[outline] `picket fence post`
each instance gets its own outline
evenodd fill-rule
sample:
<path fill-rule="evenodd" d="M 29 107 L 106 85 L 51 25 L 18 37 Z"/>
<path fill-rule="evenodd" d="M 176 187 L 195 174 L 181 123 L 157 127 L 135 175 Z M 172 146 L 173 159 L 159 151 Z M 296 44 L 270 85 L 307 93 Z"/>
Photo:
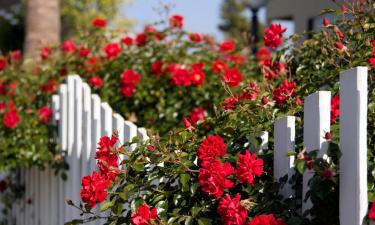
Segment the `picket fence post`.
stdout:
<path fill-rule="evenodd" d="M 362 225 L 367 213 L 368 202 L 367 195 L 367 107 L 368 83 L 367 85 L 368 74 L 367 67 L 357 67 L 340 73 L 340 143 L 342 155 L 340 159 L 340 208 L 339 212 L 341 225 Z"/>
<path fill-rule="evenodd" d="M 287 156 L 287 152 L 294 152 L 295 148 L 295 116 L 287 116 L 279 119 L 275 122 L 274 129 L 274 163 L 273 161 L 274 169 L 274 176 L 277 182 L 281 178 L 287 175 L 288 179 L 286 183 L 280 191 L 280 193 L 284 198 L 288 198 L 296 195 L 295 194 L 291 184 L 288 182 L 294 174 L 294 156 Z"/>
<path fill-rule="evenodd" d="M 319 150 L 318 156 L 325 156 L 328 146 L 328 142 L 324 138 L 325 132 L 330 132 L 330 109 L 331 93 L 328 91 L 320 91 L 310 95 L 305 98 L 304 107 L 304 120 L 303 128 L 304 146 L 307 152 L 315 150 Z M 313 175 L 313 171 L 307 170 L 303 175 L 303 188 L 302 195 L 304 200 L 305 196 L 309 189 L 307 184 Z M 307 199 L 307 201 L 303 201 L 302 206 L 302 212 L 304 212 L 312 207 L 311 199 Z"/>

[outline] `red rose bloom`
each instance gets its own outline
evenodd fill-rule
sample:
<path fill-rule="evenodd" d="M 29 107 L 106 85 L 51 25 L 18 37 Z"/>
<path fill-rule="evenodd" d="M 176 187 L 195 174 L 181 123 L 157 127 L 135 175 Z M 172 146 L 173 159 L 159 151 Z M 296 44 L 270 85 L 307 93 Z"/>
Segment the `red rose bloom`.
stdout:
<path fill-rule="evenodd" d="M 374 221 L 375 219 L 375 202 L 374 200 L 371 204 L 371 205 L 368 215 L 369 219 Z"/>
<path fill-rule="evenodd" d="M 92 86 L 94 86 L 99 89 L 100 88 L 103 86 L 103 80 L 98 76 L 93 76 L 95 77 L 90 77 L 89 82 Z"/>
<path fill-rule="evenodd" d="M 150 225 L 152 220 L 155 220 L 157 217 L 157 212 L 156 208 L 153 208 L 151 211 L 147 204 L 143 203 L 137 210 L 136 212 L 131 214 L 131 224 L 136 225 Z"/>
<path fill-rule="evenodd" d="M 143 33 L 141 33 L 137 35 L 135 41 L 137 45 L 137 46 L 142 47 L 140 46 L 145 46 L 147 42 L 147 35 Z"/>
<path fill-rule="evenodd" d="M 331 115 L 331 124 L 335 123 L 336 119 L 339 117 L 340 113 L 340 99 L 339 95 L 334 96 L 331 100 L 331 111 L 330 109 Z"/>
<path fill-rule="evenodd" d="M 288 98 L 292 97 L 296 92 L 296 83 L 291 81 L 290 83 L 288 80 L 284 80 L 283 82 L 278 88 L 274 89 L 273 94 L 273 99 L 276 103 L 277 105 L 281 105 L 285 103 L 286 102 Z"/>
<path fill-rule="evenodd" d="M 231 181 L 226 179 L 227 176 L 233 174 L 234 170 L 232 166 L 227 161 L 224 165 L 220 161 L 212 159 L 208 161 L 203 161 L 199 170 L 198 178 L 202 191 L 210 195 L 214 195 L 216 199 L 220 198 L 224 192 L 224 189 L 230 188 L 234 186 L 234 183 Z"/>
<path fill-rule="evenodd" d="M 110 43 L 106 45 L 105 50 L 106 56 L 108 60 L 111 60 L 117 58 L 121 51 L 120 45 L 117 43 Z"/>
<path fill-rule="evenodd" d="M 0 58 L 0 71 L 5 70 L 6 66 L 7 66 L 7 62 L 6 58 Z"/>
<path fill-rule="evenodd" d="M 285 67 L 286 67 L 284 63 L 277 61 L 272 62 L 271 60 L 265 60 L 264 63 L 261 68 L 265 78 L 269 80 L 273 80 L 277 77 L 285 75 L 286 71 Z"/>
<path fill-rule="evenodd" d="M 254 180 L 255 176 L 261 176 L 263 172 L 263 160 L 261 159 L 257 159 L 257 158 L 256 154 L 252 154 L 248 152 L 250 151 L 245 151 L 245 154 L 238 154 L 239 160 L 237 163 L 236 174 L 237 179 L 242 183 L 246 183 L 251 185 L 254 184 Z"/>
<path fill-rule="evenodd" d="M 325 27 L 327 27 L 330 23 L 328 19 L 327 18 L 323 18 L 323 22 L 322 22 Z"/>
<path fill-rule="evenodd" d="M 92 20 L 92 25 L 99 28 L 103 28 L 106 27 L 107 23 L 107 22 L 104 18 L 98 17 Z"/>
<path fill-rule="evenodd" d="M 335 47 L 339 50 L 343 50 L 345 47 L 341 42 L 337 41 L 336 43 L 335 41 Z"/>
<path fill-rule="evenodd" d="M 203 64 L 199 63 L 192 65 L 192 69 L 190 73 L 191 82 L 196 85 L 198 86 L 202 86 L 204 84 L 205 76 L 204 72 L 203 71 Z"/>
<path fill-rule="evenodd" d="M 130 69 L 126 69 L 123 73 L 121 77 L 121 82 L 120 86 L 121 92 L 125 97 L 132 97 L 134 94 L 136 87 L 140 81 L 141 77 L 136 71 Z"/>
<path fill-rule="evenodd" d="M 237 193 L 235 197 L 233 199 L 227 194 L 220 200 L 219 205 L 217 209 L 217 211 L 220 216 L 221 221 L 223 225 L 245 225 L 248 214 L 247 209 L 240 204 L 241 196 L 241 195 Z"/>
<path fill-rule="evenodd" d="M 280 24 L 276 25 L 277 24 L 272 24 L 265 30 L 264 43 L 264 44 L 272 49 L 274 49 L 281 45 L 282 43 L 282 35 L 286 30 L 286 28 L 282 28 Z"/>
<path fill-rule="evenodd" d="M 183 17 L 180 15 L 174 15 L 172 16 L 171 16 L 169 20 L 169 25 L 170 23 L 171 27 L 176 28 L 182 28 L 183 26 Z"/>
<path fill-rule="evenodd" d="M 230 55 L 223 57 L 226 58 L 231 61 L 232 61 L 233 64 L 238 65 L 242 65 L 246 64 L 247 60 L 246 59 L 243 55 Z"/>
<path fill-rule="evenodd" d="M 178 69 L 173 72 L 172 72 L 171 76 L 172 80 L 172 84 L 176 85 L 177 86 L 189 86 L 191 84 L 191 80 L 189 72 L 185 69 Z"/>
<path fill-rule="evenodd" d="M 133 44 L 133 38 L 132 38 L 128 36 L 121 38 L 121 42 L 126 45 L 129 46 Z"/>
<path fill-rule="evenodd" d="M 82 188 L 80 194 L 80 196 L 83 202 L 87 203 L 90 208 L 91 208 L 95 207 L 97 203 L 101 203 L 102 202 L 106 199 L 107 195 L 106 191 L 104 190 L 110 185 L 110 181 L 106 179 L 106 178 L 95 171 L 94 171 L 91 176 L 86 176 L 82 177 Z"/>
<path fill-rule="evenodd" d="M 107 179 L 113 181 L 116 177 L 118 165 L 118 156 L 117 149 L 115 148 L 115 144 L 116 144 L 118 139 L 117 138 L 113 136 L 110 138 L 106 136 L 105 136 L 100 139 L 100 140 L 98 144 L 99 146 L 97 152 L 96 150 L 96 155 L 97 163 L 100 173 L 100 175 L 105 177 Z"/>
<path fill-rule="evenodd" d="M 20 61 L 22 56 L 21 55 L 21 51 L 19 50 L 14 50 L 16 51 L 12 51 L 10 54 L 10 56 L 11 60 L 16 61 Z"/>
<path fill-rule="evenodd" d="M 204 109 L 202 106 L 198 108 L 194 108 L 190 113 L 190 122 L 194 125 L 196 125 L 198 121 L 201 121 L 205 119 L 204 113 Z"/>
<path fill-rule="evenodd" d="M 372 58 L 368 58 L 370 59 L 368 60 L 370 64 L 371 64 L 374 69 L 375 67 L 375 57 L 370 57 Z"/>
<path fill-rule="evenodd" d="M 203 41 L 203 36 L 201 34 L 194 32 L 196 33 L 190 33 L 189 36 L 190 41 L 194 43 L 199 43 Z"/>
<path fill-rule="evenodd" d="M 218 157 L 222 157 L 227 153 L 226 150 L 226 145 L 223 139 L 218 135 L 214 136 L 208 136 L 201 144 L 197 152 L 197 156 L 200 161 L 216 159 Z"/>
<path fill-rule="evenodd" d="M 240 97 L 240 99 L 245 100 L 252 100 L 252 101 L 256 100 L 259 95 L 260 91 L 260 87 L 258 86 L 256 82 L 250 82 L 250 84 L 244 90 L 244 91 Z"/>
<path fill-rule="evenodd" d="M 63 51 L 63 52 L 67 54 L 67 53 L 71 53 L 76 51 L 76 46 L 73 41 L 69 40 L 65 41 L 62 45 L 61 48 Z"/>
<path fill-rule="evenodd" d="M 223 108 L 226 110 L 232 110 L 236 107 L 235 106 L 238 102 L 238 98 L 236 97 L 230 97 L 226 98 L 223 102 Z"/>
<path fill-rule="evenodd" d="M 220 47 L 220 51 L 227 52 L 233 51 L 235 49 L 235 45 L 231 40 L 227 40 L 225 41 L 224 41 L 220 44 L 219 49 Z"/>
<path fill-rule="evenodd" d="M 49 80 L 44 84 L 41 86 L 41 90 L 46 93 L 50 94 L 54 93 L 57 89 L 58 88 L 58 84 L 57 81 L 50 79 L 52 80 Z"/>
<path fill-rule="evenodd" d="M 20 122 L 20 118 L 19 114 L 17 110 L 13 110 L 6 112 L 3 119 L 4 126 L 10 129 L 12 129 L 16 127 Z"/>
<path fill-rule="evenodd" d="M 260 48 L 256 54 L 256 57 L 259 63 L 264 64 L 265 61 L 268 61 L 272 59 L 272 58 L 271 54 L 267 48 L 263 47 L 261 48 Z"/>
<path fill-rule="evenodd" d="M 38 111 L 38 117 L 39 121 L 46 123 L 49 121 L 52 115 L 52 110 L 48 106 L 45 106 L 41 107 Z"/>
<path fill-rule="evenodd" d="M 47 47 L 42 47 L 44 48 L 41 48 L 40 52 L 40 56 L 41 56 L 43 60 L 47 60 L 48 59 L 51 52 L 52 51 L 51 48 Z"/>
<path fill-rule="evenodd" d="M 269 102 L 269 98 L 267 97 L 262 97 L 261 102 L 263 105 L 267 105 Z"/>
<path fill-rule="evenodd" d="M 155 76 L 159 76 L 163 74 L 163 69 L 162 71 L 163 65 L 164 65 L 162 61 L 158 60 L 156 60 L 151 66 L 151 71 Z"/>
<path fill-rule="evenodd" d="M 185 128 L 190 129 L 191 129 L 192 125 L 189 119 L 190 118 L 184 117 L 183 120 Z"/>
<path fill-rule="evenodd" d="M 253 218 L 247 225 L 286 225 L 281 218 L 280 218 L 276 220 L 273 214 L 268 214 L 270 215 L 260 215 Z"/>
<path fill-rule="evenodd" d="M 229 85 L 231 87 L 235 87 L 239 85 L 243 79 L 241 72 L 234 68 L 229 68 L 228 70 L 227 68 L 222 76 L 223 81 Z"/>
<path fill-rule="evenodd" d="M 144 33 L 150 33 L 151 34 L 156 32 L 156 30 L 154 26 L 150 25 L 146 25 L 144 28 Z"/>
<path fill-rule="evenodd" d="M 91 52 L 92 51 L 88 48 L 81 47 L 78 52 L 78 55 L 81 57 L 87 57 Z"/>
<path fill-rule="evenodd" d="M 214 61 L 213 60 L 212 69 L 215 73 L 220 75 L 221 73 L 227 69 L 227 66 L 225 62 L 221 61 Z"/>

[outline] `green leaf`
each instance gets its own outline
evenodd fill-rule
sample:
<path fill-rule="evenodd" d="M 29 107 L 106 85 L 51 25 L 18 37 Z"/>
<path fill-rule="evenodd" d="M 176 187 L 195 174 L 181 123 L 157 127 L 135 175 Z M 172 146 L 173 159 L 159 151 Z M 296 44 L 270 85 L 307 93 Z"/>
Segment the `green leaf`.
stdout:
<path fill-rule="evenodd" d="M 188 183 L 190 179 L 190 175 L 185 173 L 186 174 L 180 174 L 180 178 L 179 180 L 182 186 L 182 191 L 184 192 L 189 190 L 189 188 Z"/>
<path fill-rule="evenodd" d="M 115 204 L 111 201 L 107 201 L 109 202 L 105 202 L 105 203 L 101 205 L 100 210 L 102 212 L 113 206 Z"/>
<path fill-rule="evenodd" d="M 197 219 L 198 224 L 201 225 L 211 225 L 212 224 L 212 220 L 208 218 L 203 217 L 199 219 Z"/>
<path fill-rule="evenodd" d="M 296 170 L 301 174 L 303 174 L 306 169 L 306 164 L 304 160 L 298 159 L 297 158 L 295 165 L 296 163 Z"/>

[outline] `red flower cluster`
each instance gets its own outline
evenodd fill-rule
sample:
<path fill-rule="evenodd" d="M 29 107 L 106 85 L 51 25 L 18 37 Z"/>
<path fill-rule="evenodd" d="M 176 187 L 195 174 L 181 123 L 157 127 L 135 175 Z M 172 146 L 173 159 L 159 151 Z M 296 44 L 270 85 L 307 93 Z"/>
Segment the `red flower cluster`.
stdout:
<path fill-rule="evenodd" d="M 92 76 L 94 77 L 90 77 L 88 81 L 91 85 L 97 88 L 101 88 L 103 85 L 103 80 L 98 76 Z"/>
<path fill-rule="evenodd" d="M 228 70 L 227 68 L 222 76 L 223 81 L 226 83 L 231 87 L 235 87 L 239 85 L 242 82 L 243 78 L 243 77 L 240 71 L 239 71 L 235 68 L 229 68 Z"/>
<path fill-rule="evenodd" d="M 225 62 L 221 61 L 213 61 L 212 65 L 212 69 L 215 73 L 219 75 L 221 74 L 228 68 Z"/>
<path fill-rule="evenodd" d="M 296 83 L 291 81 L 285 80 L 283 82 L 278 88 L 274 89 L 273 94 L 273 100 L 277 103 L 275 104 L 281 105 L 285 103 L 289 97 L 292 97 L 296 92 Z"/>
<path fill-rule="evenodd" d="M 223 108 L 226 110 L 232 110 L 236 107 L 235 106 L 238 102 L 238 98 L 236 97 L 230 97 L 226 98 L 223 102 Z"/>
<path fill-rule="evenodd" d="M 21 60 L 22 57 L 21 52 L 20 50 L 15 50 L 10 53 L 10 57 L 12 61 L 16 61 L 16 62 Z"/>
<path fill-rule="evenodd" d="M 280 218 L 276 219 L 275 218 L 273 214 L 268 214 L 270 215 L 260 215 L 253 218 L 247 225 L 286 225 L 284 221 Z"/>
<path fill-rule="evenodd" d="M 128 36 L 124 36 L 126 37 L 121 38 L 121 42 L 126 45 L 129 46 L 131 46 L 133 43 L 133 38 Z"/>
<path fill-rule="evenodd" d="M 171 16 L 169 19 L 169 24 L 172 26 L 170 27 L 177 28 L 182 28 L 183 26 L 183 17 L 180 15 L 176 15 L 178 14 Z"/>
<path fill-rule="evenodd" d="M 92 25 L 99 28 L 102 28 L 106 27 L 107 23 L 108 22 L 104 19 L 100 17 L 98 17 L 92 20 Z"/>
<path fill-rule="evenodd" d="M 65 54 L 66 52 L 66 54 L 75 52 L 77 48 L 76 47 L 76 46 L 72 40 L 68 40 L 66 41 L 62 44 L 61 49 L 62 49 Z"/>
<path fill-rule="evenodd" d="M 374 200 L 371 204 L 371 206 L 369 210 L 368 215 L 369 219 L 374 221 L 375 219 L 375 202 Z"/>
<path fill-rule="evenodd" d="M 172 85 L 173 84 L 177 86 L 189 86 L 191 83 L 190 75 L 188 71 L 188 70 L 179 68 L 172 72 L 171 77 L 172 81 Z"/>
<path fill-rule="evenodd" d="M 105 49 L 106 56 L 108 60 L 112 60 L 116 58 L 117 58 L 121 51 L 120 45 L 117 43 L 110 43 L 106 45 L 104 51 Z"/>
<path fill-rule="evenodd" d="M 225 40 L 227 41 L 224 41 L 220 44 L 219 49 L 220 47 L 220 51 L 227 52 L 231 52 L 231 51 L 235 50 L 235 43 L 234 45 L 233 41 L 229 40 Z"/>
<path fill-rule="evenodd" d="M 140 81 L 141 77 L 136 71 L 130 69 L 126 69 L 123 73 L 121 77 L 121 82 L 120 89 L 123 96 L 128 97 L 132 97 L 134 94 L 136 87 Z"/>
<path fill-rule="evenodd" d="M 194 32 L 195 33 L 190 33 L 189 36 L 190 41 L 194 43 L 199 43 L 203 41 L 203 36 L 201 34 Z"/>
<path fill-rule="evenodd" d="M 51 54 L 52 50 L 51 48 L 47 47 L 43 47 L 42 49 L 41 47 L 40 54 L 40 55 L 43 60 L 47 60 L 48 59 L 50 54 Z"/>
<path fill-rule="evenodd" d="M 235 183 L 225 178 L 234 173 L 234 169 L 229 162 L 224 163 L 214 159 L 210 159 L 212 160 L 203 161 L 199 170 L 198 179 L 203 192 L 205 192 L 210 195 L 214 195 L 216 199 L 220 198 L 224 192 L 224 189 L 233 187 Z"/>
<path fill-rule="evenodd" d="M 236 175 L 237 179 L 242 183 L 246 183 L 252 185 L 254 184 L 254 180 L 255 176 L 261 176 L 263 172 L 263 160 L 261 159 L 257 159 L 257 158 L 256 154 L 252 154 L 247 151 L 246 150 L 245 154 L 238 154 L 239 161 L 237 162 Z"/>
<path fill-rule="evenodd" d="M 3 118 L 3 122 L 6 128 L 12 129 L 16 127 L 20 122 L 21 119 L 20 118 L 18 110 L 14 104 L 13 101 L 10 101 L 8 104 L 7 111 L 4 116 Z"/>
<path fill-rule="evenodd" d="M 192 64 L 192 69 L 190 73 L 190 78 L 192 83 L 197 86 L 202 86 L 204 84 L 205 76 L 204 72 L 203 71 L 203 65 L 202 63 Z"/>
<path fill-rule="evenodd" d="M 83 202 L 87 203 L 90 208 L 91 208 L 95 207 L 97 203 L 104 201 L 107 196 L 107 194 L 105 190 L 110 185 L 110 181 L 105 178 L 104 176 L 99 174 L 98 172 L 94 171 L 91 176 L 86 176 L 82 178 L 82 188 L 80 194 L 80 196 Z"/>
<path fill-rule="evenodd" d="M 56 81 L 52 79 L 53 80 L 48 80 L 46 83 L 41 86 L 41 90 L 46 93 L 50 94 L 54 93 L 57 89 L 58 88 L 58 84 L 57 81 Z"/>
<path fill-rule="evenodd" d="M 152 73 L 156 76 L 158 76 L 162 75 L 164 71 L 163 72 L 163 67 L 164 63 L 162 61 L 158 60 L 156 60 L 153 64 L 152 62 L 150 69 Z"/>
<path fill-rule="evenodd" d="M 256 82 L 250 82 L 250 83 L 244 90 L 244 91 L 240 97 L 240 99 L 245 100 L 251 100 L 253 101 L 257 99 L 260 93 L 260 88 L 257 84 Z"/>
<path fill-rule="evenodd" d="M 263 62 L 270 61 L 272 58 L 271 54 L 267 48 L 263 47 L 261 48 L 260 48 L 256 54 L 256 56 L 258 61 L 261 65 L 265 63 Z"/>
<path fill-rule="evenodd" d="M 371 64 L 374 69 L 375 67 L 375 40 L 373 40 L 372 43 L 373 48 L 372 53 L 372 57 L 368 60 L 370 64 Z"/>
<path fill-rule="evenodd" d="M 221 157 L 225 155 L 227 153 L 226 150 L 226 145 L 223 139 L 218 135 L 214 136 L 208 136 L 201 144 L 197 152 L 197 155 L 198 159 L 202 161 L 216 159 L 217 157 Z"/>
<path fill-rule="evenodd" d="M 156 208 L 153 208 L 151 211 L 147 204 L 143 203 L 137 210 L 136 212 L 131 214 L 131 224 L 136 225 L 150 225 L 152 220 L 155 220 L 157 217 L 157 212 Z"/>
<path fill-rule="evenodd" d="M 178 65 L 176 64 L 172 64 L 165 70 L 171 73 L 171 78 L 172 84 L 176 85 L 177 86 L 189 86 L 193 84 L 197 86 L 202 86 L 204 83 L 205 78 L 205 74 L 203 70 L 203 66 L 205 66 L 201 63 L 198 63 L 191 65 L 191 69 L 190 71 L 186 69 L 182 68 Z"/>
<path fill-rule="evenodd" d="M 6 58 L 2 57 L 1 59 L 0 57 L 0 71 L 5 70 L 6 66 L 7 66 L 7 62 Z"/>
<path fill-rule="evenodd" d="M 96 159 L 98 160 L 97 164 L 101 175 L 108 179 L 109 180 L 113 181 L 116 177 L 118 166 L 118 157 L 117 152 L 115 146 L 118 140 L 117 138 L 113 136 L 110 138 L 106 136 L 105 136 L 100 139 L 100 140 L 98 144 L 99 145 L 98 149 L 96 153 Z"/>
<path fill-rule="evenodd" d="M 46 106 L 41 107 L 38 111 L 38 115 L 39 121 L 43 122 L 44 123 L 48 123 L 48 122 L 50 119 L 52 115 L 52 111 L 50 107 Z"/>
<path fill-rule="evenodd" d="M 331 107 L 330 111 L 331 115 L 331 124 L 335 123 L 336 119 L 339 117 L 340 113 L 340 97 L 341 96 L 338 95 L 334 96 L 331 100 Z"/>
<path fill-rule="evenodd" d="M 137 46 L 141 47 L 146 45 L 147 43 L 147 35 L 143 33 L 141 33 L 137 35 L 135 41 Z"/>
<path fill-rule="evenodd" d="M 264 44 L 272 49 L 274 49 L 276 48 L 282 44 L 282 35 L 286 30 L 286 28 L 282 28 L 280 24 L 271 24 L 265 31 L 264 40 Z"/>
<path fill-rule="evenodd" d="M 192 125 L 196 125 L 198 121 L 203 121 L 205 118 L 204 112 L 204 108 L 202 106 L 198 108 L 193 108 L 193 109 L 190 113 L 190 117 L 189 121 L 190 121 Z"/>
<path fill-rule="evenodd" d="M 220 200 L 219 205 L 217 209 L 217 211 L 220 216 L 222 224 L 227 225 L 245 225 L 248 214 L 247 209 L 241 205 L 240 201 L 241 199 L 241 195 L 237 193 L 235 197 L 233 199 L 227 194 Z"/>
<path fill-rule="evenodd" d="M 261 68 L 265 78 L 269 80 L 273 80 L 277 77 L 285 75 L 286 72 L 285 67 L 286 67 L 284 63 L 277 61 L 272 62 L 271 60 L 265 60 Z"/>

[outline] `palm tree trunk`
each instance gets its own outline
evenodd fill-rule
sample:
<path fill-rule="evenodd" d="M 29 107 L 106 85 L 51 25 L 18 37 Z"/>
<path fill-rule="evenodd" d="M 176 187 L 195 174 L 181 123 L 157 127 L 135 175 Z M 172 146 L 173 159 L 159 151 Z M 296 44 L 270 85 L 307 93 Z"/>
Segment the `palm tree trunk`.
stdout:
<path fill-rule="evenodd" d="M 24 47 L 25 57 L 28 58 L 34 59 L 39 57 L 39 51 L 41 47 L 57 44 L 60 42 L 60 21 L 59 0 L 26 0 L 26 12 L 25 31 L 26 35 Z"/>

